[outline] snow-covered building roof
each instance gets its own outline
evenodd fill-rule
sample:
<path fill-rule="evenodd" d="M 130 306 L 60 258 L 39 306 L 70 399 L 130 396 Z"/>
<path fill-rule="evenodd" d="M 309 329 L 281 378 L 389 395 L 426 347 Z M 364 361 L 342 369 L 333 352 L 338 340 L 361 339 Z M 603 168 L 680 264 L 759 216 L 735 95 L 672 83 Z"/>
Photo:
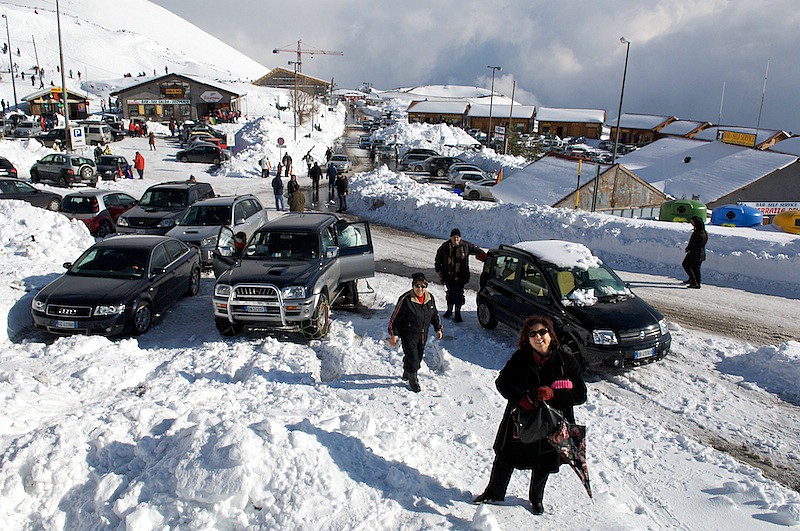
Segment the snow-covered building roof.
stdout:
<path fill-rule="evenodd" d="M 553 205 L 575 190 L 578 182 L 578 161 L 552 156 L 546 156 L 507 176 L 492 188 L 492 193 L 496 200 L 507 203 L 518 204 L 524 203 L 546 205 Z M 591 162 L 583 161 L 581 167 L 581 184 L 597 176 L 597 164 Z M 600 165 L 601 173 L 608 169 L 608 165 Z"/>
<path fill-rule="evenodd" d="M 795 156 L 759 150 L 717 142 L 710 142 L 674 137 L 665 137 L 617 159 L 619 163 L 656 188 L 676 198 L 698 196 L 702 202 L 708 203 L 739 189 L 797 161 Z"/>
<path fill-rule="evenodd" d="M 795 136 L 778 142 L 769 148 L 770 151 L 793 155 L 799 157 L 800 157 L 800 136 Z"/>
<path fill-rule="evenodd" d="M 620 129 L 657 130 L 669 122 L 677 120 L 676 116 L 660 115 L 654 115 L 630 113 L 623 113 L 620 119 Z M 616 117 L 607 124 L 610 127 L 616 127 Z"/>
<path fill-rule="evenodd" d="M 605 120 L 606 110 L 594 109 L 553 108 L 545 107 L 539 107 L 536 111 L 536 119 L 541 122 L 589 123 L 598 123 L 602 124 Z"/>
<path fill-rule="evenodd" d="M 668 124 L 657 131 L 661 134 L 675 136 L 686 136 L 692 133 L 706 128 L 711 126 L 710 122 L 695 121 L 687 120 L 681 120 L 679 119 Z"/>
<path fill-rule="evenodd" d="M 465 100 L 459 101 L 414 101 L 407 107 L 407 112 L 412 113 L 441 114 L 464 115 L 469 104 Z"/>
<path fill-rule="evenodd" d="M 519 105 L 513 105 L 513 110 L 511 105 L 503 104 L 499 104 L 495 102 L 493 105 L 487 104 L 472 104 L 466 115 L 472 118 L 489 117 L 491 107 L 491 116 L 498 117 L 508 118 L 510 113 L 513 113 L 512 118 L 519 119 L 532 119 L 535 110 L 535 106 Z"/>
<path fill-rule="evenodd" d="M 718 139 L 719 132 L 729 132 L 749 134 L 756 134 L 755 148 L 765 144 L 776 143 L 791 136 L 788 132 L 780 130 L 773 130 L 760 128 L 758 129 L 749 127 L 731 126 L 720 125 L 707 128 L 697 134 L 694 138 L 698 140 L 714 141 Z"/>
<path fill-rule="evenodd" d="M 155 77 L 129 78 L 134 82 L 110 93 L 110 95 L 115 96 L 130 89 L 138 86 L 160 81 L 161 79 L 173 77 L 181 77 L 194 82 L 210 86 L 224 91 L 237 97 L 243 96 L 247 92 L 242 92 L 240 89 L 234 90 L 231 85 L 209 78 L 196 75 L 189 75 L 181 73 L 170 73 Z"/>
<path fill-rule="evenodd" d="M 486 97 L 491 96 L 491 91 L 483 88 L 457 85 L 429 85 L 425 86 L 420 86 L 404 89 L 396 89 L 400 92 L 404 92 L 408 94 L 412 94 L 417 97 L 416 99 L 426 98 L 431 99 L 462 99 Z M 495 97 L 500 96 L 495 91 Z"/>
<path fill-rule="evenodd" d="M 42 96 L 50 94 L 52 91 L 61 92 L 61 86 L 53 87 L 52 86 L 37 90 L 23 97 L 22 101 L 30 102 Z M 78 98 L 78 99 L 91 100 L 90 96 L 87 94 L 71 88 L 67 88 L 67 92 L 70 96 Z"/>

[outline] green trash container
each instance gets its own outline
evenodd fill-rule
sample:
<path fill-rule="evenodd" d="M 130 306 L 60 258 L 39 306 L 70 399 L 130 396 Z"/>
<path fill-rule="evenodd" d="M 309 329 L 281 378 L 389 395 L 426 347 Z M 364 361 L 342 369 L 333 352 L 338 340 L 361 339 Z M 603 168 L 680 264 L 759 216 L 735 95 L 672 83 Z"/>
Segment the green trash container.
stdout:
<path fill-rule="evenodd" d="M 706 223 L 708 210 L 705 204 L 696 200 L 678 199 L 664 202 L 660 205 L 659 220 L 663 221 L 680 222 L 688 222 L 691 217 L 696 216 L 700 217 Z"/>

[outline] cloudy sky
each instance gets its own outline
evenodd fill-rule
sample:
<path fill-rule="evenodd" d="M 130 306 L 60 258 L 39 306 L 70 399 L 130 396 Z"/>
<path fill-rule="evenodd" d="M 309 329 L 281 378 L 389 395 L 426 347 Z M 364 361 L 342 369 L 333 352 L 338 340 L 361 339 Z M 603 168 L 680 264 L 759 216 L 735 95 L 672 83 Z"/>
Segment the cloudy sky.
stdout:
<path fill-rule="evenodd" d="M 371 0 L 240 0 L 222 3 L 217 0 L 152 0 L 219 38 L 268 67 L 286 66 L 293 54 L 272 54 L 273 47 L 294 48 L 298 39 L 315 48 L 344 51 L 344 56 L 303 56 L 303 73 L 326 79 L 334 78 L 338 87 L 356 87 L 367 81 L 382 89 L 425 84 L 459 84 L 489 87 L 491 72 L 486 65 L 502 65 L 494 87 L 509 96 L 513 80 L 517 81 L 517 101 L 545 106 L 604 108 L 610 121 L 617 114 L 626 46 L 619 41 L 622 35 L 631 41 L 623 111 L 666 115 L 717 122 L 724 82 L 725 90 L 722 124 L 756 127 L 767 61 L 771 60 L 760 127 L 800 132 L 800 106 L 795 104 L 800 88 L 800 31 L 800 10 L 796 0 L 652 0 L 633 2 L 624 0 L 552 2 L 536 0 L 409 0 L 399 1 Z"/>

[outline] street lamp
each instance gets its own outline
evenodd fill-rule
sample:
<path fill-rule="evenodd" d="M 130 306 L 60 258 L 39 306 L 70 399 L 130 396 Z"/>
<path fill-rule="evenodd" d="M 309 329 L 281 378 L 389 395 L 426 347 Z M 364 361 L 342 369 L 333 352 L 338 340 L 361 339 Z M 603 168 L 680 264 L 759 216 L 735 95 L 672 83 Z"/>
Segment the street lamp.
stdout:
<path fill-rule="evenodd" d="M 294 133 L 293 137 L 295 142 L 297 139 L 297 124 L 298 104 L 297 83 L 298 69 L 299 61 L 288 61 L 288 64 L 294 66 Z"/>
<path fill-rule="evenodd" d="M 6 14 L 2 14 L 2 18 L 5 19 L 6 26 L 7 32 L 7 38 L 9 61 L 9 70 L 11 75 L 13 92 L 14 97 L 15 107 L 16 108 L 18 104 L 15 83 L 15 76 L 13 71 L 13 67 L 12 50 L 10 42 L 10 34 L 9 29 L 8 18 Z"/>
<path fill-rule="evenodd" d="M 499 70 L 503 70 L 501 66 L 488 66 L 486 67 L 492 69 L 492 80 L 491 84 L 490 105 L 489 118 L 488 129 L 489 129 L 487 138 L 489 147 L 491 147 L 492 135 L 492 115 L 494 87 L 495 72 Z"/>
<path fill-rule="evenodd" d="M 612 161 L 612 166 L 615 164 L 620 133 L 620 123 L 622 108 L 625 84 L 628 62 L 630 43 L 625 37 L 621 37 L 619 42 L 626 45 L 626 53 L 624 67 L 620 97 L 617 120 L 615 139 L 613 146 Z"/>

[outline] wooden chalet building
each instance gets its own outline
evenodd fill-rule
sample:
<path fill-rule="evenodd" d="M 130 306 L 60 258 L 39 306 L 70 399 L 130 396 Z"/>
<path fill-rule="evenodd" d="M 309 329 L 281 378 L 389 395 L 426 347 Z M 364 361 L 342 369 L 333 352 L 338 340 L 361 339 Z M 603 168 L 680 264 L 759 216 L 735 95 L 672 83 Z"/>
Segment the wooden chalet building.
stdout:
<path fill-rule="evenodd" d="M 790 133 L 780 130 L 759 129 L 744 127 L 719 125 L 707 128 L 695 135 L 694 139 L 712 141 L 716 140 L 728 144 L 754 148 L 760 150 L 768 149 L 778 143 L 791 137 Z"/>
<path fill-rule="evenodd" d="M 51 115 L 56 113 L 63 114 L 62 104 L 63 100 L 61 86 L 56 86 L 38 90 L 22 98 L 22 101 L 27 103 L 29 110 L 28 114 L 35 115 Z M 88 95 L 72 89 L 68 89 L 67 92 L 69 115 L 70 120 L 84 119 L 88 116 L 90 99 Z"/>
<path fill-rule="evenodd" d="M 537 122 L 537 133 L 542 134 L 554 134 L 561 138 L 584 136 L 588 138 L 599 139 L 606 119 L 606 111 L 597 109 L 579 109 L 539 107 L 536 111 L 535 118 Z"/>
<path fill-rule="evenodd" d="M 463 127 L 465 123 L 467 110 L 471 107 L 467 101 L 432 101 L 424 100 L 422 101 L 414 101 L 408 106 L 407 110 L 409 123 L 425 123 L 434 124 L 443 123 Z"/>
<path fill-rule="evenodd" d="M 466 114 L 465 126 L 468 128 L 476 128 L 488 134 L 489 130 L 489 124 L 490 106 L 491 108 L 491 120 L 492 128 L 499 126 L 509 129 L 509 127 L 519 133 L 532 133 L 534 122 L 535 106 L 502 104 L 471 104 Z"/>
<path fill-rule="evenodd" d="M 275 88 L 294 90 L 296 85 L 296 89 L 315 96 L 327 96 L 331 89 L 331 83 L 299 72 L 295 74 L 294 70 L 290 70 L 282 67 L 278 67 L 253 82 L 254 85 Z"/>
<path fill-rule="evenodd" d="M 623 113 L 620 119 L 620 128 L 619 142 L 625 144 L 645 145 L 657 140 L 657 132 L 678 119 L 674 116 L 654 115 L 627 113 Z M 610 139 L 616 139 L 616 118 L 606 125 L 610 127 Z"/>

